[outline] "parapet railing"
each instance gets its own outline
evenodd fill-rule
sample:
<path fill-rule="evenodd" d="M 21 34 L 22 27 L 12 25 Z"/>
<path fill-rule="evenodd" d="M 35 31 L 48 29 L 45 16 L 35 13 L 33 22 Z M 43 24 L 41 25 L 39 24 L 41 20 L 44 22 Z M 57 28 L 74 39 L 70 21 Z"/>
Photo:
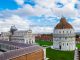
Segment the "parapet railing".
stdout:
<path fill-rule="evenodd" d="M 0 55 L 0 60 L 7 60 L 8 58 L 8 60 L 13 58 L 18 57 L 22 55 L 28 54 L 41 49 L 41 47 L 39 46 L 29 46 L 31 47 L 27 47 L 18 49 L 12 50 L 5 52 L 4 53 Z"/>

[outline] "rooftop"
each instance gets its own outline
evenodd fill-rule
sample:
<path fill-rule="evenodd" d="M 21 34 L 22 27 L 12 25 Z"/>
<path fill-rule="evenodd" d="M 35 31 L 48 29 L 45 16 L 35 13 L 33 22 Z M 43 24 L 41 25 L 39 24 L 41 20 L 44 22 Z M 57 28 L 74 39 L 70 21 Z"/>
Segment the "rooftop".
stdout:
<path fill-rule="evenodd" d="M 0 39 L 0 44 L 9 44 L 9 46 L 13 45 L 19 47 L 20 47 L 20 48 L 12 50 L 10 50 L 6 52 L 5 52 L 2 54 L 0 54 L 0 60 L 13 59 L 11 58 L 17 57 L 22 55 L 27 54 L 38 51 L 38 50 L 43 49 L 41 47 L 37 45 L 33 45 L 21 43 L 12 42 L 8 41 L 1 41 Z"/>
<path fill-rule="evenodd" d="M 73 28 L 72 25 L 69 24 L 64 17 L 62 18 L 61 18 L 59 23 L 56 25 L 55 29 L 72 29 Z"/>

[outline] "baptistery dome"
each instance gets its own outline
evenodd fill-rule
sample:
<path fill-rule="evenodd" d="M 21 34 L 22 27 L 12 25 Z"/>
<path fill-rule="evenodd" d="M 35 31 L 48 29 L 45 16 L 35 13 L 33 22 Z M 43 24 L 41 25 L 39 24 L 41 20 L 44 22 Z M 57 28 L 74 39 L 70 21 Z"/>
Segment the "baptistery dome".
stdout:
<path fill-rule="evenodd" d="M 73 28 L 72 25 L 67 22 L 65 18 L 61 18 L 59 23 L 56 25 L 55 29 L 72 29 Z"/>
<path fill-rule="evenodd" d="M 56 26 L 53 31 L 53 37 L 54 35 L 53 40 L 53 47 L 54 49 L 68 51 L 75 50 L 75 32 L 72 26 L 72 25 L 69 24 L 65 18 L 61 18 L 60 21 Z"/>

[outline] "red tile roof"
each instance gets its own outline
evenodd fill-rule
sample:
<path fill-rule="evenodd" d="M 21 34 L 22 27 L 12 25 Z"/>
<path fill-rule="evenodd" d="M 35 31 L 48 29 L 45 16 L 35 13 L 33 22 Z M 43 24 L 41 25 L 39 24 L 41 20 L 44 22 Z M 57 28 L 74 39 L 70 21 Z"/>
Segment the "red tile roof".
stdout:
<path fill-rule="evenodd" d="M 67 22 L 65 18 L 61 18 L 60 21 L 61 22 L 57 24 L 55 28 L 56 29 L 72 29 L 73 27 Z"/>

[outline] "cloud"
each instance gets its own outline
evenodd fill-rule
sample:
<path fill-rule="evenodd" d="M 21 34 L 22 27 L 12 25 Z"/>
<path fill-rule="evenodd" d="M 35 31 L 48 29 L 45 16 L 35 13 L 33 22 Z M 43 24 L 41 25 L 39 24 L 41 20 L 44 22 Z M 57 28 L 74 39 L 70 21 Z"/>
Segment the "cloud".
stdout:
<path fill-rule="evenodd" d="M 78 16 L 78 12 L 76 10 L 72 9 L 69 7 L 68 6 L 70 5 L 67 6 L 63 8 L 54 8 L 56 9 L 52 8 L 53 15 L 54 14 L 57 16 L 62 17 L 62 16 L 70 18 L 68 17 L 77 17 Z"/>
<path fill-rule="evenodd" d="M 39 21 L 41 23 L 40 21 L 45 20 L 45 21 L 49 21 L 53 22 L 53 26 L 54 25 L 52 28 L 50 27 L 36 27 L 32 29 L 39 32 L 41 32 L 36 29 L 42 30 L 40 31 L 43 32 L 50 32 L 48 31 L 52 32 L 52 29 L 53 28 L 54 28 L 55 25 L 57 21 L 56 21 L 58 17 L 58 22 L 59 20 L 62 16 L 63 16 L 67 18 L 73 18 L 73 20 L 76 16 L 76 19 L 79 15 L 78 11 L 79 13 L 79 11 L 74 8 L 74 4 L 75 4 L 77 0 L 35 0 L 33 1 L 37 4 L 33 7 L 32 5 L 28 4 L 24 4 L 25 0 L 14 0 L 18 3 L 17 4 L 21 5 L 22 8 L 18 8 L 17 10 L 10 10 L 8 9 L 4 11 L 0 12 L 0 17 L 3 17 L 1 18 L 0 19 L 0 23 L 2 27 L 1 28 L 4 27 L 4 24 L 6 25 L 5 28 L 3 28 L 3 30 L 1 31 L 8 29 L 7 27 L 9 27 L 13 24 L 17 26 L 18 28 L 23 29 L 27 29 L 27 25 L 34 24 L 30 21 L 32 20 L 28 20 L 27 17 L 33 16 L 34 17 L 43 16 L 44 14 L 45 18 L 40 18 L 38 19 Z M 79 23 L 79 19 L 77 19 L 73 21 L 72 24 L 74 26 L 80 26 L 77 24 Z M 36 23 L 36 19 L 37 20 L 36 18 L 34 22 Z M 78 31 L 80 29 L 77 27 Z M 47 23 L 49 26 L 48 22 Z M 57 4 L 58 3 L 60 4 Z M 53 18 L 50 18 L 51 17 Z"/>
<path fill-rule="evenodd" d="M 53 10 L 51 11 L 53 13 L 53 15 L 59 16 L 59 17 L 66 16 L 66 17 L 75 17 L 78 16 L 78 11 L 76 11 L 76 9 L 74 8 L 74 4 L 77 2 L 77 0 L 74 0 L 74 1 L 71 0 L 71 1 L 70 0 L 64 0 L 64 1 L 63 0 L 36 0 L 35 2 L 41 7 L 43 7 L 43 9 L 46 9 L 45 11 L 48 9 L 48 10 Z M 50 11 L 47 11 L 47 13 L 50 13 Z M 46 8 L 48 8 L 46 9 Z M 45 15 L 46 15 L 46 14 Z"/>
<path fill-rule="evenodd" d="M 31 16 L 35 16 L 46 15 L 51 13 L 50 9 L 46 9 L 41 7 L 38 5 L 37 5 L 34 7 L 33 7 L 30 5 L 24 5 L 23 8 L 21 8 L 17 10 L 14 11 L 14 13 L 21 15 L 25 16 L 23 15 Z"/>
<path fill-rule="evenodd" d="M 52 33 L 53 32 L 53 28 L 51 27 L 41 27 L 37 26 L 32 28 L 33 29 L 33 33 L 38 33 L 36 34 L 40 33 L 38 34 L 48 33 Z"/>
<path fill-rule="evenodd" d="M 0 31 L 9 31 L 10 27 L 13 25 L 14 25 L 20 30 L 25 30 L 29 29 L 29 25 L 33 23 L 32 22 L 26 19 L 24 19 L 16 15 L 13 15 L 10 17 L 2 19 L 0 17 Z"/>
<path fill-rule="evenodd" d="M 35 34 L 40 33 L 52 33 L 52 30 L 54 30 L 50 27 L 44 27 L 34 26 L 33 28 L 34 23 L 27 19 L 25 19 L 17 15 L 13 15 L 9 17 L 2 19 L 4 18 L 0 18 L 0 32 L 5 32 L 9 31 L 11 26 L 14 25 L 16 26 L 18 30 L 28 30 L 29 28 L 34 32 L 32 33 L 37 33 Z M 32 25 L 32 26 L 31 27 L 31 25 Z"/>
<path fill-rule="evenodd" d="M 73 1 L 67 0 L 62 1 L 64 0 L 35 0 L 34 2 L 37 4 L 33 7 L 32 5 L 28 4 L 21 3 L 23 4 L 22 7 L 23 8 L 18 8 L 17 10 L 13 10 L 12 12 L 19 15 L 24 16 L 38 16 L 43 15 L 52 16 L 56 16 L 63 17 L 61 16 L 71 17 L 75 17 L 79 15 L 77 10 L 74 8 L 74 4 L 76 3 L 76 0 Z M 21 1 L 25 2 L 24 1 L 24 0 L 20 0 Z M 18 1 L 19 1 L 19 0 L 18 0 Z"/>
<path fill-rule="evenodd" d="M 73 4 L 77 2 L 77 0 L 35 0 L 35 2 L 41 6 L 45 7 L 50 8 L 53 6 L 54 7 L 56 3 L 60 3 L 64 5 L 66 5 L 70 3 L 74 3 Z"/>
<path fill-rule="evenodd" d="M 15 2 L 19 5 L 23 5 L 24 4 L 24 0 L 15 0 Z"/>
<path fill-rule="evenodd" d="M 76 31 L 80 31 L 80 18 L 74 18 L 76 19 L 71 22 L 71 23 L 73 26 L 75 30 Z"/>
<path fill-rule="evenodd" d="M 79 16 L 78 9 L 77 11 L 74 7 L 75 3 L 77 3 L 77 0 L 71 0 L 73 1 L 69 0 L 63 0 L 65 1 L 61 0 L 35 0 L 34 2 L 37 4 L 33 7 L 32 5 L 28 4 L 24 4 L 23 7 L 18 9 L 13 12 L 22 16 L 27 16 L 25 15 L 30 16 L 38 16 L 42 15 L 53 16 L 54 15 L 60 17 L 64 16 L 69 17 L 74 17 Z"/>

